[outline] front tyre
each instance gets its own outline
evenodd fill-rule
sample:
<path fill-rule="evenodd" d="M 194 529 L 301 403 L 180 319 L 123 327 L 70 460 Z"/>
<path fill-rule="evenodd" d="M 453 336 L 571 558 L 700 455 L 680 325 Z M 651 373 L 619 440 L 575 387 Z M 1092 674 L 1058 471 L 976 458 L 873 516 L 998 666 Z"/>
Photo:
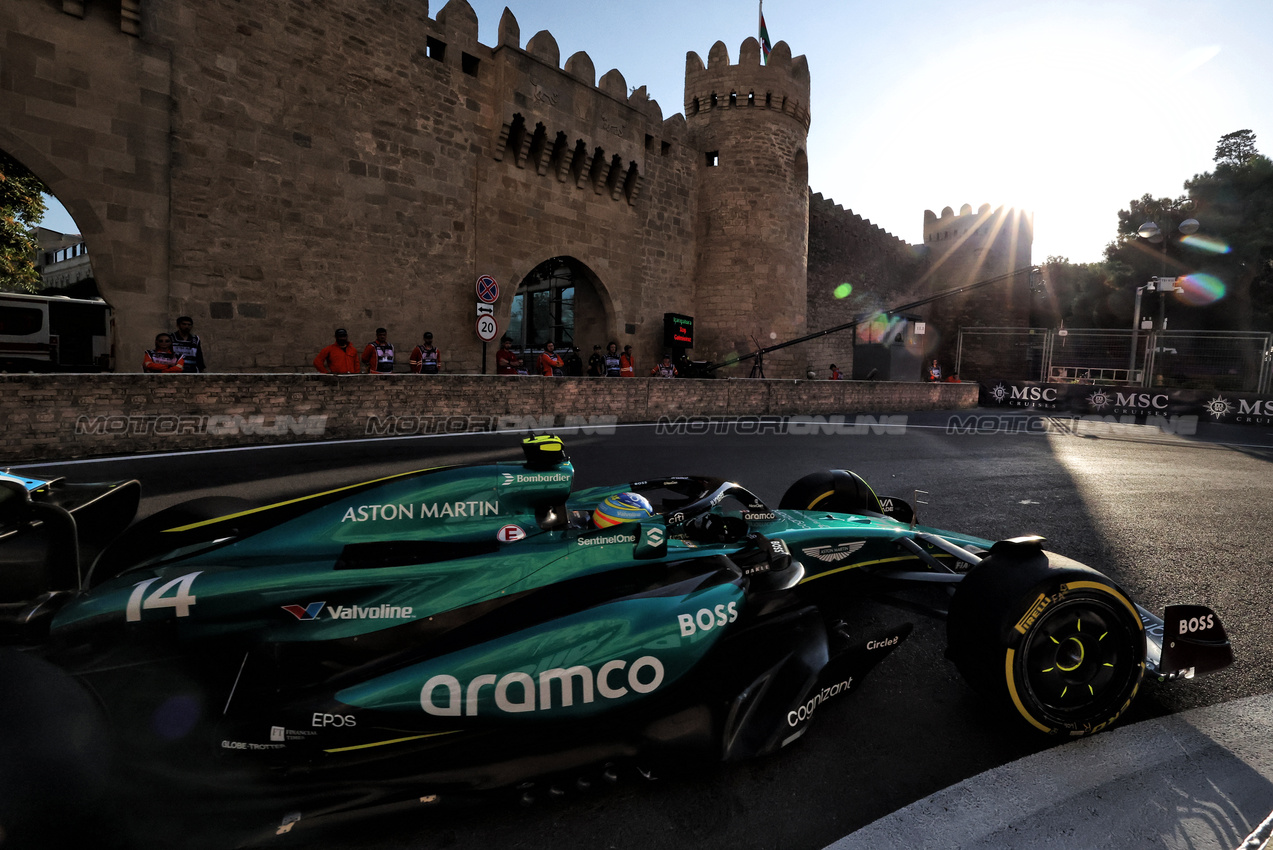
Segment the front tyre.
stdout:
<path fill-rule="evenodd" d="M 972 687 L 999 701 L 1037 731 L 1051 735 L 1083 736 L 1101 731 L 1116 721 L 1130 705 L 1144 675 L 1145 638 L 1141 621 L 1128 596 L 1104 575 L 1070 560 L 1037 552 L 1033 554 L 992 554 L 970 572 L 953 597 L 948 625 L 948 653 Z"/>

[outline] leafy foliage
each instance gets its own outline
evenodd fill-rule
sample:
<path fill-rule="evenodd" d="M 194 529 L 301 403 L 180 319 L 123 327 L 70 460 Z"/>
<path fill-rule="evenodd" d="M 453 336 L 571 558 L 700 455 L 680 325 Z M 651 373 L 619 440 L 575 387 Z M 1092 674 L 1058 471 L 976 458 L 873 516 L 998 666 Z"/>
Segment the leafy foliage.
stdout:
<path fill-rule="evenodd" d="M 42 195 L 48 191 L 41 180 L 4 151 L 0 151 L 0 289 L 35 291 L 40 287 L 40 278 L 34 267 L 33 256 L 39 248 L 31 230 L 41 219 L 46 210 Z"/>
<path fill-rule="evenodd" d="M 1217 164 L 1238 167 L 1245 165 L 1259 155 L 1256 145 L 1256 136 L 1249 128 L 1227 134 L 1221 137 L 1217 145 L 1214 160 Z"/>
<path fill-rule="evenodd" d="M 1167 311 L 1172 329 L 1273 330 L 1273 161 L 1259 153 L 1253 131 L 1239 130 L 1221 137 L 1216 147 L 1214 171 L 1197 175 L 1184 184 L 1185 193 L 1173 198 L 1144 195 L 1119 212 L 1115 239 L 1107 246 L 1103 263 L 1077 265 L 1062 257 L 1049 257 L 1044 265 L 1050 301 L 1041 318 L 1051 326 L 1063 321 L 1072 327 L 1127 328 L 1130 324 L 1135 290 L 1155 276 L 1210 275 L 1224 285 L 1224 296 L 1211 303 L 1189 304 L 1168 297 Z M 1146 221 L 1154 221 L 1165 237 L 1153 243 L 1137 234 Z M 1182 238 L 1180 224 L 1191 217 L 1201 224 L 1195 237 Z M 1147 295 L 1143 310 L 1146 317 L 1158 311 L 1158 295 Z"/>
<path fill-rule="evenodd" d="M 1197 175 L 1183 185 L 1187 193 L 1174 198 L 1156 198 L 1148 194 L 1130 202 L 1128 210 L 1120 210 L 1116 239 L 1106 249 L 1106 268 L 1115 290 L 1128 296 L 1117 300 L 1131 306 L 1131 293 L 1154 276 L 1211 275 L 1224 284 L 1224 297 L 1211 303 L 1193 305 L 1168 301 L 1172 328 L 1273 329 L 1273 162 L 1257 152 L 1255 134 L 1246 129 L 1223 136 L 1217 145 L 1214 171 Z M 1154 244 L 1136 234 L 1143 222 L 1155 221 L 1165 238 Z M 1201 223 L 1197 237 L 1182 238 L 1179 225 L 1190 217 Z M 1119 310 L 1123 315 L 1107 327 L 1127 326 L 1131 309 Z"/>
<path fill-rule="evenodd" d="M 1229 252 L 1206 263 L 1206 269 L 1227 281 L 1232 287 L 1238 327 L 1266 330 L 1273 329 L 1273 161 L 1255 151 L 1253 133 L 1240 131 L 1249 135 L 1250 153 L 1229 154 L 1222 160 L 1217 149 L 1217 165 L 1214 171 L 1196 176 L 1184 185 L 1198 205 L 1198 219 L 1205 222 L 1206 231 L 1216 233 L 1229 247 Z"/>

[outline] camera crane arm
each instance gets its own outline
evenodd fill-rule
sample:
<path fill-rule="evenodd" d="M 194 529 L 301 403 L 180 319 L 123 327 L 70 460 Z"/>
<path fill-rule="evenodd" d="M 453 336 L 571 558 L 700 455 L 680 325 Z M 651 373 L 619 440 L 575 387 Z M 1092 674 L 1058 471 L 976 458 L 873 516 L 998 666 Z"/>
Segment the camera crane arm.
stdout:
<path fill-rule="evenodd" d="M 984 288 L 1022 274 L 1032 274 L 1039 271 L 1039 266 L 1028 266 L 991 278 L 948 290 L 883 311 L 873 311 L 861 314 L 852 321 L 763 348 L 759 348 L 754 352 L 704 366 L 703 371 L 710 372 L 745 361 L 761 358 L 767 353 L 800 344 L 832 334 L 853 328 L 880 313 L 900 313 L 951 296 Z"/>

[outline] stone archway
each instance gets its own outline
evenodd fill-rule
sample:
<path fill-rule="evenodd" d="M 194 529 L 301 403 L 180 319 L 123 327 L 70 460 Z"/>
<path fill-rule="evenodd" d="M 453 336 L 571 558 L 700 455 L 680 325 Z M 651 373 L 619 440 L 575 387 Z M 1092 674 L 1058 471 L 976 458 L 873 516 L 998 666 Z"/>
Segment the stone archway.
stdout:
<path fill-rule="evenodd" d="M 0 3 L 0 27 L 7 49 L 4 74 L 0 76 L 0 147 L 35 173 L 72 215 L 89 250 L 98 291 L 115 308 L 117 371 L 140 371 L 142 351 L 152 345 L 155 332 L 170 327 L 169 243 L 171 63 L 163 47 L 120 33 L 118 20 L 92 5 L 83 18 L 63 13 L 61 3 Z"/>
<path fill-rule="evenodd" d="M 585 363 L 594 345 L 603 346 L 616 337 L 613 326 L 614 307 L 611 297 L 598 276 L 584 263 L 572 256 L 553 256 L 535 266 L 520 280 L 510 301 L 510 315 L 507 332 L 514 342 L 514 347 L 536 357 L 547 342 L 551 341 L 560 349 L 566 347 L 577 349 Z"/>

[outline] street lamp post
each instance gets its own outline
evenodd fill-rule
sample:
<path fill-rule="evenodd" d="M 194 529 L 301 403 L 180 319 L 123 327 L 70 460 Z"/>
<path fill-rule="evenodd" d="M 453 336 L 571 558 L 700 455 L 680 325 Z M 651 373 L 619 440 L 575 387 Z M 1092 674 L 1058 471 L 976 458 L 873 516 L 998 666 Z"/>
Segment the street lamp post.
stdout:
<path fill-rule="evenodd" d="M 1173 213 L 1186 214 L 1192 211 L 1195 205 L 1191 199 L 1185 199 L 1178 202 L 1168 200 L 1161 202 L 1150 202 L 1143 205 L 1142 210 L 1151 217 L 1137 229 L 1137 235 L 1152 244 L 1162 244 L 1161 278 L 1167 278 L 1167 240 L 1164 231 L 1164 225 L 1169 225 L 1173 217 Z M 1180 222 L 1176 227 L 1179 233 L 1187 236 L 1197 232 L 1201 224 L 1196 219 L 1189 217 Z M 1156 329 L 1162 331 L 1166 329 L 1165 304 L 1165 287 L 1159 286 L 1159 315 Z M 1137 290 L 1138 299 L 1141 290 Z M 1155 291 L 1152 286 L 1148 291 Z M 1159 224 L 1160 218 L 1163 224 Z"/>

